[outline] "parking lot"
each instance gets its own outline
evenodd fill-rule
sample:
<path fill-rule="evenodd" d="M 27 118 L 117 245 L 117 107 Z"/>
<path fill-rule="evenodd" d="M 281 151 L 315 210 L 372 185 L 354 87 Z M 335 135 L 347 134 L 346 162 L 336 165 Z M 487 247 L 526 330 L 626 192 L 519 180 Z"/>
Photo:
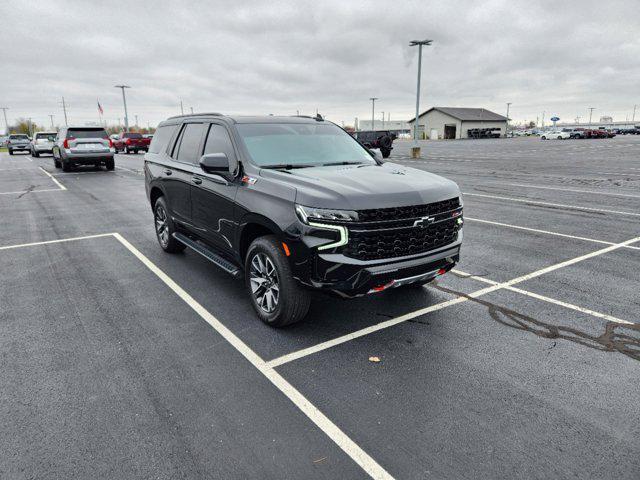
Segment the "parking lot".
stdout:
<path fill-rule="evenodd" d="M 158 247 L 142 175 L 143 155 L 116 155 L 116 171 L 85 169 L 63 174 L 50 159 L 0 153 L 0 337 L 2 357 L 0 400 L 0 478 L 382 478 L 638 478 L 640 471 L 640 136 L 627 136 L 604 140 L 542 141 L 536 138 L 423 142 L 423 159 L 409 159 L 410 141 L 397 141 L 390 160 L 452 178 L 463 190 L 465 222 L 462 261 L 453 272 L 422 288 L 393 290 L 347 302 L 316 294 L 306 321 L 285 329 L 270 329 L 256 318 L 242 284 L 191 251 L 169 256 Z"/>

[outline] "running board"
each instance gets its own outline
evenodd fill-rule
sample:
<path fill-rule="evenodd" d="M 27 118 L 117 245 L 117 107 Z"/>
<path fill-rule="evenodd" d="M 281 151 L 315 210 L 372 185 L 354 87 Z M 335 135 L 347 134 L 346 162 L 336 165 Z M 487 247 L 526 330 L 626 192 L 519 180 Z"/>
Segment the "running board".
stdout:
<path fill-rule="evenodd" d="M 241 275 L 241 271 L 236 264 L 226 259 L 206 246 L 193 240 L 181 233 L 177 232 L 172 234 L 176 240 L 198 253 L 232 276 L 237 278 Z"/>

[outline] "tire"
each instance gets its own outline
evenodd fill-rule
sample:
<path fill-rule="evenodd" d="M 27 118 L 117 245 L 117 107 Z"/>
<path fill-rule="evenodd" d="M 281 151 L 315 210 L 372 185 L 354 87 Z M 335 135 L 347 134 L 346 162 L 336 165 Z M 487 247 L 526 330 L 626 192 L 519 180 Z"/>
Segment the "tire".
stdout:
<path fill-rule="evenodd" d="M 383 158 L 388 158 L 390 155 L 391 151 L 387 149 L 381 149 L 381 153 Z"/>
<path fill-rule="evenodd" d="M 12 149 L 8 149 L 8 151 L 9 155 L 13 155 L 13 150 Z"/>
<path fill-rule="evenodd" d="M 393 141 L 390 136 L 386 135 L 384 135 L 379 139 L 378 144 L 379 145 L 381 150 L 383 149 L 388 150 L 389 150 L 392 145 Z"/>
<path fill-rule="evenodd" d="M 109 171 L 113 171 L 115 168 L 115 162 L 113 158 L 110 159 L 105 161 L 105 165 L 107 170 Z M 99 163 L 98 166 L 99 168 Z"/>
<path fill-rule="evenodd" d="M 60 169 L 62 166 L 59 160 L 54 157 L 53 162 L 54 160 L 54 167 Z"/>
<path fill-rule="evenodd" d="M 186 247 L 185 245 L 177 241 L 173 236 L 173 234 L 176 230 L 172 220 L 168 212 L 169 212 L 165 199 L 161 196 L 156 200 L 153 211 L 154 211 L 154 225 L 156 233 L 156 236 L 161 247 L 166 253 L 178 253 L 183 251 Z"/>
<path fill-rule="evenodd" d="M 558 140 L 562 140 L 562 136 L 558 136 L 557 138 Z"/>
<path fill-rule="evenodd" d="M 546 138 L 547 137 L 543 136 L 542 135 L 541 140 L 546 140 Z"/>
<path fill-rule="evenodd" d="M 69 172 L 72 170 L 70 162 L 63 159 L 61 159 L 62 167 L 63 172 Z"/>
<path fill-rule="evenodd" d="M 311 296 L 309 292 L 300 286 L 293 277 L 289 263 L 276 236 L 270 235 L 258 238 L 250 245 L 245 261 L 245 281 L 248 293 L 257 316 L 266 324 L 273 327 L 283 327 L 298 322 L 305 317 L 309 309 Z M 272 289 L 265 291 L 264 284 L 275 286 L 277 290 Z"/>

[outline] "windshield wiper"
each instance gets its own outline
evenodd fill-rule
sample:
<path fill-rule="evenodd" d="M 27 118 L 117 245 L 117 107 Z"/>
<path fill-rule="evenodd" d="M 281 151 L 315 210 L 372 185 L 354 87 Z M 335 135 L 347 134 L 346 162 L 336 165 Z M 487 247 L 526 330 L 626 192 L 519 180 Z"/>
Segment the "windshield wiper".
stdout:
<path fill-rule="evenodd" d="M 276 164 L 272 165 L 266 165 L 260 166 L 260 168 L 267 169 L 283 169 L 287 170 L 292 169 L 305 168 L 317 166 L 318 165 L 304 164 Z"/>
<path fill-rule="evenodd" d="M 330 166 L 349 165 L 362 165 L 365 163 L 361 162 L 350 162 L 344 161 L 343 162 L 339 162 L 325 163 L 320 165 L 323 166 Z"/>

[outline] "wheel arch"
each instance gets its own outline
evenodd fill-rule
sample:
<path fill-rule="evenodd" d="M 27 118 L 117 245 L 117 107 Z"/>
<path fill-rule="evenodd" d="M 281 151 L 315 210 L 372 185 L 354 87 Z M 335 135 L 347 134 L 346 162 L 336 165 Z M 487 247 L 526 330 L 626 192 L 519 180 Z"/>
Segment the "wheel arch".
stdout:
<path fill-rule="evenodd" d="M 281 239 L 283 234 L 280 228 L 272 220 L 258 214 L 249 214 L 243 218 L 240 224 L 238 239 L 238 253 L 243 263 L 249 247 L 253 241 L 257 238 L 268 235 L 274 235 Z"/>

